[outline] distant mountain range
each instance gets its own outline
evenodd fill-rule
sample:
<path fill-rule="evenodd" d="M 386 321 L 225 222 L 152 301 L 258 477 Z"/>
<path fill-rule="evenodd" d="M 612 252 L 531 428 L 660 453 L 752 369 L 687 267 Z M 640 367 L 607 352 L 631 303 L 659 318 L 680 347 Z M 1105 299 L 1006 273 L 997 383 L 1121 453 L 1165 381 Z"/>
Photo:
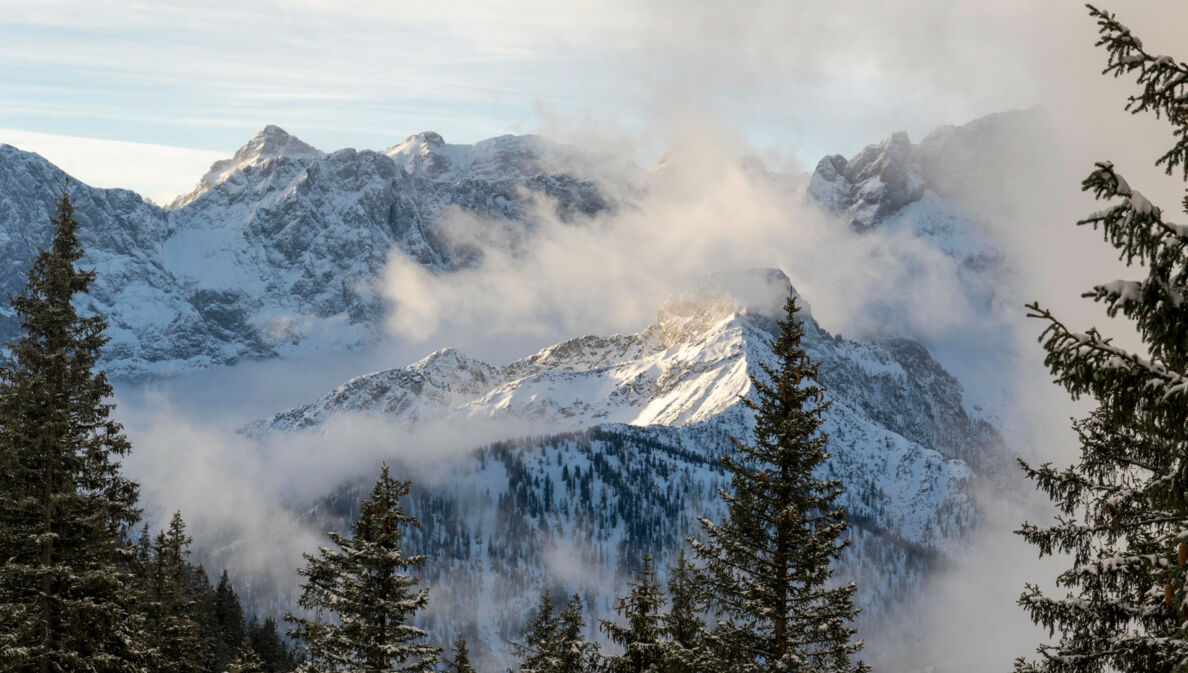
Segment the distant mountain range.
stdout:
<path fill-rule="evenodd" d="M 105 365 L 116 378 L 141 378 L 177 374 L 254 359 L 356 348 L 374 341 L 381 326 L 384 304 L 374 285 L 394 249 L 433 270 L 446 271 L 474 264 L 481 252 L 466 244 L 454 244 L 440 223 L 445 210 L 454 206 L 516 231 L 533 227 L 531 200 L 544 196 L 552 200 L 560 214 L 598 212 L 612 205 L 582 170 L 597 171 L 603 159 L 532 136 L 504 136 L 468 146 L 446 145 L 436 133 L 419 134 L 384 152 L 342 150 L 326 155 L 273 126 L 268 126 L 227 160 L 216 163 L 193 191 L 162 209 L 125 190 L 94 189 L 73 181 L 68 190 L 76 207 L 88 263 L 100 272 L 87 307 L 107 316 L 112 340 L 105 353 Z M 19 292 L 37 249 L 48 242 L 51 206 L 66 185 L 67 175 L 39 156 L 0 144 L 0 290 Z M 0 339 L 7 341 L 16 333 L 15 317 L 4 301 L 0 311 Z"/>
<path fill-rule="evenodd" d="M 626 572 L 646 552 L 664 560 L 694 528 L 693 515 L 718 513 L 717 489 L 725 480 L 716 458 L 730 448 L 730 437 L 748 438 L 753 420 L 738 398 L 750 390 L 749 376 L 774 358 L 769 343 L 782 300 L 793 288 L 780 270 L 761 269 L 714 275 L 663 305 L 653 323 L 637 334 L 575 337 L 504 366 L 482 362 L 446 347 L 411 365 L 354 378 L 315 400 L 248 425 L 242 433 L 260 439 L 325 432 L 336 422 L 376 417 L 398 432 L 479 421 L 496 429 L 442 480 L 416 485 L 408 508 L 423 521 L 408 543 L 434 559 L 425 578 L 434 586 L 428 625 L 438 639 L 468 634 L 493 664 L 501 659 L 534 593 L 546 585 L 583 590 L 595 613 L 605 616 Z M 437 275 L 481 264 L 482 247 L 451 235 L 447 214 L 460 210 L 529 243 L 542 208 L 577 227 L 625 207 L 648 188 L 648 173 L 627 161 L 529 136 L 505 136 L 470 145 L 449 145 L 436 133 L 420 133 L 383 152 L 344 150 L 326 154 L 269 125 L 230 158 L 214 164 L 194 190 L 163 209 L 130 192 L 70 184 L 89 264 L 100 274 L 86 307 L 107 316 L 111 339 L 103 364 L 119 379 L 178 375 L 250 360 L 362 348 L 379 339 L 387 306 L 376 288 L 390 255 L 404 255 Z M 806 310 L 807 346 L 830 393 L 828 475 L 842 479 L 855 542 L 841 575 L 859 580 L 864 625 L 884 627 L 936 568 L 957 560 L 979 521 L 974 488 L 1004 475 L 1013 454 L 992 422 L 913 334 L 854 342 L 828 333 Z M 782 189 L 866 236 L 913 236 L 957 262 L 971 286 L 991 292 L 1005 259 L 977 217 L 993 210 L 995 189 L 982 165 L 1008 159 L 1025 162 L 1043 112 L 1011 112 L 932 132 L 917 146 L 900 133 L 851 157 L 828 156 L 805 178 L 769 174 L 761 164 L 740 158 L 752 174 L 777 180 Z M 64 173 L 37 155 L 0 144 L 0 290 L 19 293 L 36 250 L 48 241 L 51 206 L 67 181 Z M 363 484 L 345 484 L 295 517 L 326 528 L 346 525 Z M 283 607 L 295 588 L 257 585 L 245 593 Z M 0 308 L 0 339 L 17 335 L 16 318 L 5 302 Z"/>
<path fill-rule="evenodd" d="M 134 379 L 173 375 L 255 359 L 351 349 L 375 342 L 386 306 L 375 287 L 390 254 L 402 254 L 438 273 L 476 265 L 483 250 L 453 235 L 443 220 L 453 208 L 477 216 L 511 236 L 529 237 L 535 226 L 534 205 L 543 199 L 563 218 L 581 218 L 617 208 L 646 185 L 647 172 L 622 159 L 551 142 L 537 136 L 504 136 L 469 145 L 450 145 L 434 132 L 417 134 L 383 152 L 344 150 L 325 154 L 274 126 L 267 126 L 228 159 L 217 162 L 192 191 L 162 209 L 125 190 L 94 189 L 72 180 L 69 190 L 78 212 L 88 263 L 100 272 L 88 307 L 108 317 L 111 339 L 104 363 L 114 377 Z M 1032 111 L 990 116 L 967 125 L 934 131 L 917 147 L 902 133 L 847 160 L 837 155 L 822 160 L 808 181 L 787 181 L 790 189 L 807 189 L 803 196 L 863 230 L 905 228 L 976 268 L 994 264 L 998 254 L 951 195 L 978 178 L 978 159 L 1000 155 L 1034 132 L 1042 113 Z M 36 154 L 0 144 L 0 292 L 19 292 L 37 249 L 48 242 L 51 206 L 66 184 L 66 174 Z M 15 316 L 0 297 L 0 341 L 16 335 Z"/>

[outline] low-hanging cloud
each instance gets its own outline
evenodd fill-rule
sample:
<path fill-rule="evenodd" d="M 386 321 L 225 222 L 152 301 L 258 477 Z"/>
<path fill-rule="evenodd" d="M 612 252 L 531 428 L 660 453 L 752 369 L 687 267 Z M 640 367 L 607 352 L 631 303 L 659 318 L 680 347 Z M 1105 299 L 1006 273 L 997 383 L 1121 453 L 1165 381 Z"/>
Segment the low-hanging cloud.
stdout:
<path fill-rule="evenodd" d="M 754 267 L 777 267 L 788 271 L 796 287 L 816 306 L 827 327 L 867 333 L 888 330 L 872 323 L 864 313 L 879 303 L 894 307 L 900 331 L 940 334 L 973 319 L 962 285 L 954 282 L 960 262 L 906 232 L 861 236 L 807 201 L 799 178 L 763 173 L 742 160 L 745 149 L 732 138 L 710 127 L 687 129 L 640 186 L 641 196 L 624 201 L 610 212 L 577 223 L 556 217 L 552 203 L 540 199 L 532 218 L 536 224 L 527 244 L 519 237 L 500 240 L 507 224 L 480 219 L 456 209 L 442 226 L 455 243 L 483 242 L 482 260 L 476 267 L 445 275 L 432 272 L 394 251 L 382 287 L 393 306 L 389 326 L 399 337 L 433 343 L 450 334 L 462 332 L 540 334 L 558 336 L 638 330 L 647 324 L 666 297 L 691 289 L 708 273 Z"/>
<path fill-rule="evenodd" d="M 372 483 L 384 463 L 391 466 L 396 479 L 409 479 L 431 488 L 462 479 L 474 466 L 467 460 L 473 449 L 506 438 L 525 436 L 545 428 L 513 419 L 470 418 L 454 415 L 446 422 L 427 421 L 412 427 L 372 415 L 342 413 L 317 430 L 252 437 L 239 432 L 232 422 L 196 418 L 184 403 L 179 406 L 167 397 L 151 394 L 120 407 L 116 417 L 123 420 L 135 449 L 125 462 L 126 474 L 140 483 L 146 523 L 151 529 L 163 527 L 171 513 L 180 510 L 195 541 L 194 554 L 212 573 L 226 567 L 240 586 L 262 582 L 290 594 L 297 586 L 296 569 L 303 564 L 301 556 L 328 543 L 323 531 L 324 517 L 306 515 L 338 487 Z M 221 379 L 230 386 L 241 374 L 229 371 Z"/>
<path fill-rule="evenodd" d="M 1150 165 L 1168 140 L 1166 125 L 1121 111 L 1132 85 L 1099 77 L 1105 55 L 1093 47 L 1094 27 L 1078 3 L 1004 2 L 991 6 L 921 0 L 901 5 L 762 3 L 748 12 L 716 12 L 701 4 L 659 2 L 640 9 L 648 21 L 624 20 L 596 28 L 632 38 L 623 42 L 585 34 L 581 44 L 624 43 L 611 72 L 637 76 L 655 91 L 633 92 L 644 130 L 637 137 L 611 123 L 544 119 L 567 138 L 590 147 L 609 134 L 613 148 L 668 150 L 636 197 L 625 198 L 616 211 L 576 222 L 555 218 L 552 203 L 541 200 L 532 216 L 538 226 L 528 239 L 508 235 L 503 226 L 455 210 L 445 225 L 454 241 L 485 243 L 481 264 L 455 274 L 435 274 L 395 253 L 382 284 L 393 305 L 390 329 L 403 347 L 386 365 L 403 365 L 407 354 L 467 341 L 500 339 L 525 349 L 580 334 L 636 331 L 648 323 L 665 297 L 688 290 L 707 272 L 770 265 L 786 270 L 825 328 L 852 337 L 914 335 L 927 341 L 947 365 L 966 361 L 964 385 L 1009 388 L 1019 415 L 1000 415 L 1015 451 L 1064 462 L 1074 453 L 1065 418 L 1076 411 L 1048 381 L 1034 338 L 1040 327 L 1023 319 L 1022 303 L 1035 298 L 1054 306 L 1076 329 L 1104 321 L 1098 308 L 1078 297 L 1089 285 L 1129 275 L 1095 233 L 1074 228 L 1073 221 L 1096 207 L 1077 187 L 1095 160 L 1112 159 L 1133 183 L 1171 211 L 1179 187 Z M 241 539 L 221 560 L 247 572 L 292 573 L 304 552 L 323 542 L 322 532 L 297 524 L 292 510 L 341 483 L 373 473 L 380 461 L 409 456 L 410 474 L 436 480 L 457 451 L 528 428 L 432 428 L 413 436 L 380 420 L 351 418 L 321 434 L 261 447 L 237 434 L 230 423 L 199 419 L 158 399 L 126 411 L 136 451 L 127 463 L 156 521 L 180 508 L 201 541 Z M 794 153 L 850 152 L 897 129 L 919 132 L 938 122 L 964 122 L 978 114 L 1042 102 L 1054 121 L 1049 144 L 1032 147 L 1042 180 L 1020 179 L 986 229 L 1010 268 L 994 287 L 965 283 L 961 264 L 908 232 L 857 234 L 802 199 L 794 177 L 764 175 L 739 162 L 751 142 L 767 139 L 781 123 Z M 913 606 L 928 637 L 903 665 L 946 663 L 967 671 L 1002 670 L 1012 656 L 1026 655 L 1040 638 L 1013 600 L 1025 581 L 1055 574 L 1009 534 L 1025 512 L 985 498 L 986 521 L 972 553 Z M 1116 7 L 1155 52 L 1174 51 L 1181 7 L 1144 1 Z M 989 179 L 1018 168 L 989 162 L 980 168 Z M 829 140 L 822 149 L 804 139 L 815 134 Z M 981 196 L 975 181 L 963 197 Z M 571 555 L 550 556 L 559 568 Z"/>

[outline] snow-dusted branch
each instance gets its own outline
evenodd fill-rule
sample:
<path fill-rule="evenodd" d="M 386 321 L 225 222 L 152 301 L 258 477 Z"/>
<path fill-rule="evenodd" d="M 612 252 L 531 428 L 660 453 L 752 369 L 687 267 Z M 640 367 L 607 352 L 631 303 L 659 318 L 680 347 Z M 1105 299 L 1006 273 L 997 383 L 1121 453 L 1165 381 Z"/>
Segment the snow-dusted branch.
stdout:
<path fill-rule="evenodd" d="M 1100 37 L 1096 45 L 1105 47 L 1109 55 L 1108 65 L 1102 72 L 1117 77 L 1137 71 L 1136 81 L 1143 87 L 1141 95 L 1129 97 L 1127 109 L 1135 113 L 1149 111 L 1160 117 L 1164 117 L 1175 126 L 1176 144 L 1158 160 L 1157 165 L 1163 165 L 1169 175 L 1179 166 L 1188 179 L 1188 135 L 1185 131 L 1188 124 L 1188 65 L 1165 55 L 1154 55 L 1145 50 L 1140 39 L 1110 13 L 1087 4 L 1091 14 L 1097 20 Z"/>
<path fill-rule="evenodd" d="M 1039 338 L 1046 343 L 1049 354 L 1044 362 L 1050 366 L 1059 365 L 1062 370 L 1089 368 L 1096 370 L 1120 370 L 1146 379 L 1144 386 L 1162 388 L 1161 399 L 1166 400 L 1174 396 L 1188 394 L 1188 378 L 1168 368 L 1156 360 L 1144 358 L 1113 345 L 1112 340 L 1102 336 L 1094 328 L 1085 333 L 1073 333 L 1047 309 L 1042 309 L 1036 301 L 1027 305 L 1028 317 L 1046 320 L 1048 325 Z M 1081 394 L 1087 390 L 1071 390 L 1075 394 Z M 1067 378 L 1070 373 L 1064 373 L 1061 378 Z"/>

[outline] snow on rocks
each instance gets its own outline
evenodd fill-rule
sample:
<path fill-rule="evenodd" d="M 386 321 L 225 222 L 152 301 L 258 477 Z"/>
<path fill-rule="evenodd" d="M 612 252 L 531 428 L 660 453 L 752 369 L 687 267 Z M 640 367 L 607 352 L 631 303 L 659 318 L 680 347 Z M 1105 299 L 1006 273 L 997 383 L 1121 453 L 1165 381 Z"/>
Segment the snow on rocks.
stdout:
<path fill-rule="evenodd" d="M 87 255 L 84 262 L 100 272 L 88 305 L 109 319 L 112 341 L 105 351 L 104 366 L 116 378 L 167 376 L 254 359 L 347 350 L 373 343 L 382 327 L 384 301 L 374 289 L 391 254 L 403 254 L 434 271 L 449 271 L 476 263 L 483 251 L 453 243 L 441 224 L 449 209 L 457 208 L 515 230 L 533 227 L 534 199 L 545 193 L 561 213 L 594 213 L 611 206 L 594 183 L 578 175 L 585 165 L 597 166 L 602 159 L 585 160 L 581 151 L 533 136 L 504 136 L 470 146 L 448 146 L 437 134 L 422 133 L 387 153 L 347 149 L 325 154 L 275 126 L 266 127 L 228 159 L 215 163 L 194 190 L 163 210 L 124 190 L 96 190 L 74 180 L 70 183 Z M 0 269 L 0 289 L 18 293 L 37 249 L 49 242 L 49 213 L 68 176 L 39 156 L 4 145 L 0 149 L 0 249 L 6 262 Z M 0 309 L 0 339 L 7 341 L 16 333 L 15 317 Z M 451 168 L 434 172 L 423 159 L 437 152 Z"/>
<path fill-rule="evenodd" d="M 751 293 L 749 305 L 722 288 L 783 287 L 783 297 L 791 288 L 786 276 L 770 269 L 713 277 L 696 290 L 666 303 L 657 321 L 639 334 L 578 338 L 554 346 L 499 369 L 446 349 L 404 369 L 389 370 L 351 380 L 313 403 L 286 411 L 244 429 L 252 436 L 265 437 L 288 432 L 322 432 L 342 413 L 373 415 L 411 430 L 431 421 L 449 423 L 478 419 L 512 419 L 531 423 L 535 434 L 578 432 L 597 427 L 631 426 L 711 462 L 729 447 L 729 437 L 749 438 L 752 419 L 739 399 L 751 390 L 749 376 L 775 361 L 770 342 L 777 328 L 774 294 Z M 808 316 L 806 340 L 810 355 L 821 362 L 821 378 L 833 403 L 823 430 L 831 436 L 829 472 L 847 483 L 846 507 L 878 529 L 944 556 L 953 556 L 976 521 L 971 486 L 978 454 L 1002 450 L 997 433 L 963 411 L 960 386 L 913 342 L 859 343 L 831 337 Z"/>

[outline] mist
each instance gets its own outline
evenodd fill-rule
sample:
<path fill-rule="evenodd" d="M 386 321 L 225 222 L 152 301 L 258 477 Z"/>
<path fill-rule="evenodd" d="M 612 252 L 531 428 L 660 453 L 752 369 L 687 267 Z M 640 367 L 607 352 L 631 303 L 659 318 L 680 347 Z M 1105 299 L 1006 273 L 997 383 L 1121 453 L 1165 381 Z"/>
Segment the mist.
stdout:
<path fill-rule="evenodd" d="M 180 508 L 201 550 L 237 572 L 272 573 L 288 582 L 303 553 L 322 543 L 321 532 L 298 523 L 293 513 L 341 484 L 369 478 L 383 461 L 398 463 L 407 476 L 432 482 L 446 478 L 470 448 L 506 437 L 545 432 L 549 427 L 496 424 L 429 425 L 414 432 L 371 418 L 344 417 L 321 434 L 261 443 L 236 432 L 243 424 L 313 399 L 353 376 L 406 364 L 449 345 L 499 365 L 566 338 L 587 334 L 631 333 L 646 328 L 665 298 L 693 287 L 708 272 L 773 266 L 786 271 L 824 329 L 855 339 L 911 336 L 925 343 L 1003 431 L 1013 451 L 1032 460 L 1068 463 L 1077 455 L 1067 418 L 1086 411 L 1049 382 L 1036 339 L 1042 326 L 1024 318 L 1023 303 L 1037 299 L 1079 330 L 1095 324 L 1137 348 L 1134 334 L 1079 295 L 1098 283 L 1132 276 L 1094 232 L 1074 223 L 1097 207 L 1078 187 L 1095 160 L 1112 160 L 1133 185 L 1170 211 L 1182 186 L 1151 164 L 1171 142 L 1166 125 L 1122 110 L 1133 84 L 1099 76 L 1106 56 L 1094 47 L 1094 26 L 1078 2 L 952 3 L 918 0 L 907 3 L 818 4 L 761 2 L 745 12 L 668 1 L 617 9 L 634 16 L 591 28 L 626 40 L 607 57 L 610 69 L 646 85 L 620 90 L 628 113 L 559 105 L 540 93 L 532 120 L 515 122 L 523 130 L 633 158 L 647 167 L 646 174 L 606 186 L 621 198 L 615 210 L 591 217 L 563 220 L 545 198 L 536 203 L 530 238 L 508 237 L 499 224 L 454 211 L 445 224 L 453 243 L 482 245 L 482 263 L 454 274 L 438 276 L 394 251 L 379 288 L 392 304 L 385 341 L 369 351 L 297 362 L 256 363 L 149 385 L 121 385 L 118 412 L 136 448 L 125 467 L 141 485 L 148 518 L 156 526 Z M 936 125 L 965 123 L 980 115 L 1041 104 L 1050 120 L 1044 141 L 981 163 L 950 197 L 972 205 L 979 235 L 1002 253 L 1003 267 L 990 283 L 907 231 L 857 233 L 804 198 L 805 175 L 826 152 L 849 155 L 902 129 L 918 141 Z M 1019 477 L 1009 502 L 985 494 L 983 527 L 960 564 L 939 575 L 913 608 L 927 637 L 901 652 L 884 642 L 880 660 L 975 673 L 1006 670 L 1015 657 L 1029 655 L 1044 637 L 1013 602 L 1027 580 L 1043 584 L 1056 572 L 1011 534 L 1025 517 L 1041 520 L 1050 513 Z M 1188 7 L 1143 1 L 1115 7 L 1152 51 L 1176 54 Z M 563 581 L 581 583 L 573 549 L 551 552 L 549 569 Z M 269 540 L 213 550 L 203 540 Z M 761 157 L 769 170 L 756 172 L 748 157 Z"/>

